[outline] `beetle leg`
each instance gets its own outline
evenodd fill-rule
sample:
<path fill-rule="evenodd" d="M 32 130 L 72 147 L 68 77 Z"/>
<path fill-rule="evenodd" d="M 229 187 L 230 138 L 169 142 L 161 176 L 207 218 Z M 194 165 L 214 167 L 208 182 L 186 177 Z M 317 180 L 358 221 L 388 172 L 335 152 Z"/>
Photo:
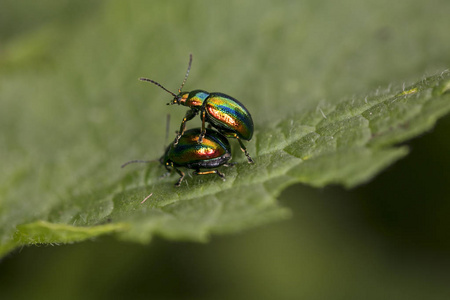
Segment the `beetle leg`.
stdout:
<path fill-rule="evenodd" d="M 174 145 L 177 145 L 182 135 L 184 134 L 186 126 L 186 122 L 192 119 L 197 115 L 198 111 L 193 109 L 191 109 L 187 111 L 185 117 L 184 117 L 180 126 L 180 130 L 178 131 L 177 136 L 174 142 Z"/>
<path fill-rule="evenodd" d="M 194 174 L 197 175 L 201 175 L 214 174 L 214 173 L 218 175 L 221 179 L 225 181 L 225 176 L 224 174 L 220 172 L 216 169 L 217 170 L 204 171 L 200 171 L 198 170 L 194 171 Z"/>
<path fill-rule="evenodd" d="M 253 159 L 250 156 L 246 148 L 239 137 L 238 138 L 237 134 L 234 134 L 234 136 L 238 141 L 240 145 L 241 150 L 243 151 L 247 158 L 249 164 L 250 163 L 254 163 Z"/>
<path fill-rule="evenodd" d="M 174 168 L 175 170 L 180 176 L 179 180 L 174 184 L 176 185 L 174 186 L 179 187 L 181 183 L 185 176 L 185 174 L 181 171 L 175 167 Z"/>
<path fill-rule="evenodd" d="M 227 163 L 225 164 L 221 165 L 227 167 L 232 167 L 237 163 Z"/>
<path fill-rule="evenodd" d="M 206 116 L 206 112 L 204 109 L 201 113 L 202 125 L 201 133 L 199 137 L 198 142 L 199 144 L 202 143 L 204 137 L 206 133 L 205 122 Z"/>
<path fill-rule="evenodd" d="M 164 166 L 166 170 L 166 172 L 164 174 L 160 176 L 160 178 L 164 178 L 171 174 L 172 168 L 173 166 L 168 162 L 169 163 L 165 163 Z"/>

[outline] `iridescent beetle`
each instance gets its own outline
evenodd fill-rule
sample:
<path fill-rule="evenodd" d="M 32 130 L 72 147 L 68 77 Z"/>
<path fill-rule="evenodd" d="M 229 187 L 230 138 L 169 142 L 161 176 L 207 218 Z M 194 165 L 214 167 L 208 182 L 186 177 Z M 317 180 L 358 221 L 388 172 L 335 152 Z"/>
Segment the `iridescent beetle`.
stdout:
<path fill-rule="evenodd" d="M 192 62 L 192 54 L 191 54 L 187 71 L 184 79 L 178 91 L 177 95 L 164 87 L 156 81 L 146 78 L 140 78 L 141 81 L 148 81 L 158 86 L 167 92 L 174 96 L 173 100 L 166 105 L 176 104 L 186 106 L 190 108 L 186 113 L 181 124 L 180 129 L 173 145 L 177 145 L 185 130 L 186 126 L 186 122 L 192 119 L 199 113 L 202 121 L 202 127 L 198 142 L 201 143 L 206 133 L 205 122 L 207 122 L 228 138 L 237 138 L 241 149 L 245 154 L 249 163 L 254 163 L 246 148 L 241 140 L 251 141 L 254 129 L 253 121 L 249 112 L 242 103 L 232 97 L 225 94 L 216 92 L 210 93 L 203 90 L 196 90 L 189 92 L 183 92 L 181 91 L 188 77 Z"/>
<path fill-rule="evenodd" d="M 180 176 L 179 180 L 174 184 L 179 187 L 185 176 L 184 172 L 177 168 L 183 167 L 195 170 L 193 174 L 198 175 L 216 174 L 225 181 L 225 175 L 216 169 L 221 166 L 231 166 L 227 163 L 231 158 L 231 148 L 227 138 L 218 132 L 207 128 L 205 134 L 201 143 L 197 142 L 201 133 L 200 127 L 186 131 L 178 141 L 176 146 L 174 142 L 166 148 L 165 153 L 159 160 L 166 168 L 168 175 L 174 169 Z M 147 161 L 143 160 L 133 160 L 122 165 L 122 168 L 131 163 L 147 163 L 155 161 L 153 160 Z M 206 171 L 200 171 L 200 169 L 214 169 Z"/>

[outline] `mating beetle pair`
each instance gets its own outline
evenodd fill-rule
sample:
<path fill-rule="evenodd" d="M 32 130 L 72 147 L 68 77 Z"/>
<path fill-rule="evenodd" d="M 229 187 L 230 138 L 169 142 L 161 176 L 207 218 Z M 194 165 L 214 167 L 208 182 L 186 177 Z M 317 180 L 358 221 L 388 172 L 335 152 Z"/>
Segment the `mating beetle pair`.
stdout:
<path fill-rule="evenodd" d="M 194 169 L 196 175 L 216 174 L 224 180 L 225 176 L 216 169 L 211 171 L 200 171 L 200 168 L 216 168 L 223 165 L 228 166 L 228 162 L 231 158 L 231 149 L 227 137 L 236 138 L 249 163 L 254 163 L 241 140 L 251 140 L 253 133 L 253 121 L 249 112 L 239 101 L 223 93 L 211 93 L 201 90 L 195 90 L 191 92 L 185 92 L 181 91 L 188 77 L 192 62 L 192 55 L 190 55 L 189 65 L 184 79 L 176 95 L 157 82 L 147 78 L 140 78 L 140 80 L 153 83 L 174 96 L 173 100 L 167 104 L 176 104 L 186 106 L 190 108 L 184 117 L 174 142 L 166 148 L 165 154 L 159 159 L 169 173 L 173 168 L 181 176 L 175 185 L 179 187 L 185 175 L 177 167 L 183 167 Z M 193 119 L 199 112 L 203 127 L 186 131 L 186 122 Z M 121 166 L 123 167 L 130 163 L 139 162 L 150 162 L 148 161 L 130 161 Z M 205 127 L 206 122 L 217 131 Z"/>
<path fill-rule="evenodd" d="M 221 133 L 227 137 L 236 138 L 240 145 L 241 149 L 245 154 L 249 163 L 253 163 L 253 161 L 241 140 L 241 139 L 250 141 L 252 137 L 254 128 L 252 117 L 244 105 L 232 97 L 222 93 L 215 92 L 211 93 L 201 90 L 196 90 L 189 92 L 182 92 L 182 89 L 188 77 L 192 62 L 192 54 L 191 54 L 187 71 L 184 79 L 179 89 L 177 94 L 170 91 L 157 82 L 147 78 L 140 78 L 140 80 L 150 82 L 160 87 L 170 94 L 174 96 L 173 100 L 166 105 L 176 104 L 186 106 L 190 108 L 183 119 L 177 136 L 175 140 L 175 146 L 183 134 L 186 127 L 186 122 L 194 118 L 199 112 L 202 123 L 202 129 L 198 143 L 201 143 L 205 133 L 205 122 L 207 122 Z"/>

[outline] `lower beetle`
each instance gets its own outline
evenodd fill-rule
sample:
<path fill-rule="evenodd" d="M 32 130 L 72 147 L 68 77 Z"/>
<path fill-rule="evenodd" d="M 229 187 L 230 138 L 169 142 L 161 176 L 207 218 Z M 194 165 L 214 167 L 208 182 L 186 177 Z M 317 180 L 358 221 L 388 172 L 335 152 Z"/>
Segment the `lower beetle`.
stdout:
<path fill-rule="evenodd" d="M 146 78 L 140 78 L 140 80 L 150 82 L 158 86 L 163 89 L 174 97 L 172 101 L 167 104 L 170 105 L 176 104 L 186 106 L 190 108 L 183 119 L 176 139 L 174 143 L 176 145 L 185 131 L 186 126 L 186 122 L 194 118 L 199 112 L 202 123 L 202 128 L 198 142 L 201 143 L 206 133 L 205 122 L 207 122 L 227 137 L 236 138 L 249 163 L 253 163 L 253 161 L 241 140 L 245 140 L 250 141 L 253 135 L 254 127 L 251 115 L 244 105 L 234 98 L 226 94 L 215 92 L 211 93 L 201 90 L 196 90 L 189 92 L 183 92 L 181 91 L 188 77 L 192 62 L 192 55 L 190 55 L 189 65 L 185 77 L 177 94 L 168 90 L 156 81 Z"/>
<path fill-rule="evenodd" d="M 231 153 L 231 148 L 227 138 L 218 132 L 207 128 L 203 139 L 201 143 L 197 142 L 201 133 L 200 127 L 186 131 L 180 138 L 176 146 L 174 142 L 167 147 L 163 156 L 159 159 L 160 163 L 164 165 L 169 174 L 174 169 L 180 176 L 179 180 L 174 184 L 179 187 L 185 176 L 184 172 L 177 168 L 184 167 L 190 169 L 195 169 L 194 174 L 199 175 L 216 174 L 225 181 L 225 175 L 220 172 L 215 168 L 222 166 L 229 166 L 228 161 L 232 158 Z M 122 168 L 131 163 L 147 163 L 152 161 L 133 160 L 122 165 Z M 200 171 L 200 169 L 213 169 L 215 170 Z"/>

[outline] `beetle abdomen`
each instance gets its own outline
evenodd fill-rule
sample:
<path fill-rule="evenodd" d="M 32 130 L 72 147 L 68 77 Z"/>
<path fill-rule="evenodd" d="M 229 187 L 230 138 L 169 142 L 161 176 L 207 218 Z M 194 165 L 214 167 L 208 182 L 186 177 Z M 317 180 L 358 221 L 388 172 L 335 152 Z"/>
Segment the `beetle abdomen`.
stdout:
<path fill-rule="evenodd" d="M 229 131 L 235 132 L 241 138 L 245 140 L 251 140 L 253 133 L 253 123 L 251 115 L 245 107 L 237 100 L 227 95 L 220 93 L 211 93 L 210 95 L 203 104 L 207 115 L 208 121 L 215 127 Z"/>
<path fill-rule="evenodd" d="M 225 154 L 219 157 L 211 159 L 205 160 L 200 160 L 190 163 L 187 164 L 186 167 L 191 169 L 206 168 L 216 168 L 225 164 L 231 159 L 231 154 L 229 153 L 225 153 Z"/>

